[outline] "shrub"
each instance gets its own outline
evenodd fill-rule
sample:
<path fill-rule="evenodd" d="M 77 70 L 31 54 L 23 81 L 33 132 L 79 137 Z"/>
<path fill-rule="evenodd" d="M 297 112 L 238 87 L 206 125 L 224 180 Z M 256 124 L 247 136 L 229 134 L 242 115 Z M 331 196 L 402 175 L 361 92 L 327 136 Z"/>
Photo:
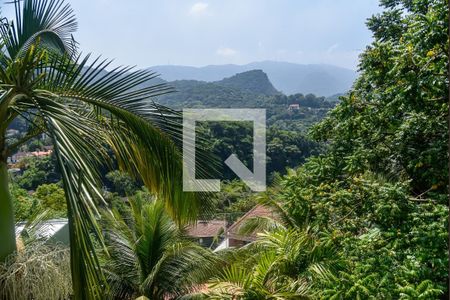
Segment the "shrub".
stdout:
<path fill-rule="evenodd" d="M 72 289 L 70 265 L 70 252 L 68 248 L 60 246 L 49 246 L 39 241 L 28 244 L 24 249 L 20 250 L 9 258 L 6 262 L 0 265 L 0 299 L 4 300 L 19 299 L 32 299 L 37 300 L 60 299 L 69 299 Z"/>

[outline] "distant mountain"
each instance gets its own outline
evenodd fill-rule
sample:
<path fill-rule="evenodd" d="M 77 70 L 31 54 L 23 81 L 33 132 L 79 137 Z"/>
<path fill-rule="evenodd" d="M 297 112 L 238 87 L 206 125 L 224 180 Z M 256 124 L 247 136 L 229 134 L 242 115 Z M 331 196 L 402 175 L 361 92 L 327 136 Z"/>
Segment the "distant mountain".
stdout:
<path fill-rule="evenodd" d="M 257 94 L 270 95 L 276 95 L 281 93 L 275 89 L 269 79 L 266 73 L 261 70 L 252 70 L 241 73 L 239 73 L 231 77 L 226 78 L 220 81 L 214 82 L 216 84 L 226 87 L 234 88 L 239 89 L 243 91 Z"/>
<path fill-rule="evenodd" d="M 270 61 L 256 62 L 244 65 L 213 65 L 202 67 L 176 66 L 168 65 L 156 66 L 149 68 L 161 74 L 161 78 L 168 81 L 181 80 L 196 80 L 209 82 L 220 81 L 225 78 L 230 77 L 236 74 L 253 70 L 262 70 L 268 77 L 274 88 L 286 94 L 304 93 L 302 94 L 312 93 L 318 95 L 329 96 L 340 93 L 344 93 L 349 90 L 357 75 L 355 71 L 330 65 L 319 64 L 304 65 L 291 63 Z"/>
<path fill-rule="evenodd" d="M 274 96 L 283 95 L 274 88 L 268 78 L 267 74 L 260 70 L 252 70 L 241 73 L 232 76 L 218 81 L 210 82 L 194 80 L 176 80 L 167 83 L 174 88 L 178 92 L 158 97 L 159 103 L 173 108 L 194 107 L 264 107 L 266 102 Z"/>

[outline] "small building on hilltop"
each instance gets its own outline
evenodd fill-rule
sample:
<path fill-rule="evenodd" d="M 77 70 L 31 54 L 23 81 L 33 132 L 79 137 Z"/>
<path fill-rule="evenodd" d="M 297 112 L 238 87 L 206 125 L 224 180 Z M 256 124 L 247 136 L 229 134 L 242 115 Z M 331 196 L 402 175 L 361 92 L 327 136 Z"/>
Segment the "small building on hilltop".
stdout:
<path fill-rule="evenodd" d="M 290 104 L 288 108 L 289 111 L 295 111 L 300 110 L 300 105 L 298 104 Z"/>

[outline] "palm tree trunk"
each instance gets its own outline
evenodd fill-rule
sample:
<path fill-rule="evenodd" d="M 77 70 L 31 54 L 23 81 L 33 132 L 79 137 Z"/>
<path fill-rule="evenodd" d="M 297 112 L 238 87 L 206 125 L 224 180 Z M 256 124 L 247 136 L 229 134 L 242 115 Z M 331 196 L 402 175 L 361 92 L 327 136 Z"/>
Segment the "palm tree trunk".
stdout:
<path fill-rule="evenodd" d="M 448 130 L 449 134 L 447 144 L 448 142 L 448 151 L 450 151 L 450 62 L 447 66 L 448 86 L 448 116 L 447 114 L 448 122 Z M 450 211 L 448 213 L 448 223 L 447 232 L 448 238 L 447 242 L 448 260 L 448 266 L 449 272 L 450 270 Z M 447 58 L 450 58 L 450 1 L 447 1 L 448 9 L 448 28 L 447 35 L 448 49 Z M 448 175 L 449 173 L 448 180 L 448 206 L 450 210 L 450 156 L 448 158 Z M 450 272 L 447 279 L 448 286 L 450 289 Z M 447 298 L 450 291 L 447 289 Z"/>
<path fill-rule="evenodd" d="M 15 252 L 16 248 L 15 230 L 14 213 L 12 200 L 11 195 L 9 189 L 9 177 L 7 167 L 6 159 L 2 159 L 0 162 L 0 241 L 0 263 L 5 261 L 7 257 Z"/>
<path fill-rule="evenodd" d="M 68 211 L 68 219 L 70 242 L 70 250 L 71 258 L 70 262 L 71 264 L 72 286 L 73 291 L 72 300 L 79 300 L 88 299 L 89 293 L 88 293 L 84 284 L 86 282 L 85 275 L 85 270 L 83 270 L 83 260 L 79 248 L 79 246 L 76 240 L 75 232 L 72 213 L 71 206 L 70 202 L 67 203 Z"/>

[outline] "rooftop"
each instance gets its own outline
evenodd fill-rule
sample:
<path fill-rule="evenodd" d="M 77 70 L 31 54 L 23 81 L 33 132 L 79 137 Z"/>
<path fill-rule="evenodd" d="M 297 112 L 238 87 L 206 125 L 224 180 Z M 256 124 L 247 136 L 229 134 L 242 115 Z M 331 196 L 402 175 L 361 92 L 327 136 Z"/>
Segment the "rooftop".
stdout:
<path fill-rule="evenodd" d="M 257 205 L 249 211 L 243 216 L 240 218 L 228 229 L 227 234 L 231 238 L 240 240 L 249 241 L 256 239 L 256 232 L 250 236 L 242 236 L 238 234 L 239 230 L 241 226 L 245 221 L 255 217 L 267 217 L 275 219 L 277 218 L 276 213 L 270 208 L 266 206 L 262 205 Z"/>
<path fill-rule="evenodd" d="M 187 234 L 190 236 L 199 238 L 206 237 L 216 237 L 220 230 L 225 230 L 226 228 L 226 221 L 224 220 L 198 220 L 195 225 L 192 225 L 187 228 Z"/>

